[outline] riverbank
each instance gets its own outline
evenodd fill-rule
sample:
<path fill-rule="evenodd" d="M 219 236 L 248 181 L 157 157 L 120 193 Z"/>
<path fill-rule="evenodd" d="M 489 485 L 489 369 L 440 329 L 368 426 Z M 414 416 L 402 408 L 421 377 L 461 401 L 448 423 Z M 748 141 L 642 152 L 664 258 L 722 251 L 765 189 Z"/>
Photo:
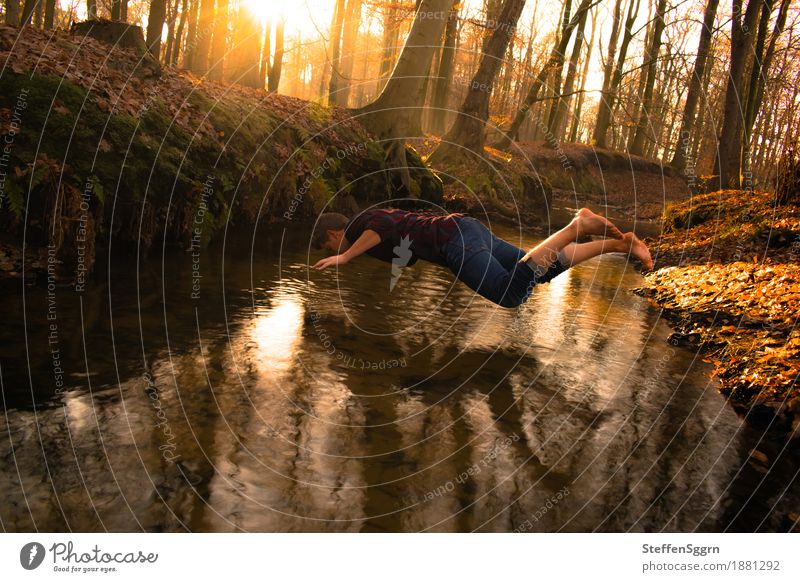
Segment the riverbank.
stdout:
<path fill-rule="evenodd" d="M 644 284 L 638 291 L 652 300 L 677 329 L 670 339 L 675 344 L 692 346 L 702 350 L 721 383 L 721 389 L 735 409 L 756 425 L 796 439 L 800 434 L 800 390 L 797 383 L 800 370 L 800 330 L 797 326 L 800 307 L 800 208 L 793 206 L 775 207 L 771 193 L 728 190 L 701 195 L 688 201 L 670 206 L 664 215 L 663 233 L 659 238 L 646 240 L 653 252 L 656 270 L 646 275 Z"/>
<path fill-rule="evenodd" d="M 578 208 L 587 206 L 615 217 L 635 221 L 658 221 L 669 204 L 684 200 L 690 195 L 685 176 L 669 167 L 662 166 L 658 161 L 579 143 L 563 143 L 551 148 L 545 141 L 517 142 L 508 152 L 486 147 L 482 162 L 467 159 L 460 165 L 437 169 L 443 181 L 445 203 L 451 208 L 479 216 L 483 214 L 505 217 L 513 222 L 530 216 L 551 219 L 554 207 Z M 439 138 L 430 135 L 412 142 L 424 159 L 439 145 Z"/>

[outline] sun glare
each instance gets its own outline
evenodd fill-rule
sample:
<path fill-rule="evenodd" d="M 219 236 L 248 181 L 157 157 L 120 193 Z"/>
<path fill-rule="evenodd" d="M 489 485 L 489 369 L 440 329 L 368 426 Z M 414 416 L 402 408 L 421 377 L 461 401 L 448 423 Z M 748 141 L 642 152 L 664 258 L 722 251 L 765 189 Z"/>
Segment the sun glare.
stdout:
<path fill-rule="evenodd" d="M 287 36 L 293 35 L 298 32 L 305 37 L 319 34 L 319 30 L 324 30 L 329 26 L 332 15 L 330 6 L 331 2 L 316 0 L 290 0 L 286 1 L 270 0 L 244 0 L 244 6 L 258 19 L 263 23 L 269 20 L 274 28 L 276 20 L 283 18 L 285 22 L 285 32 Z"/>

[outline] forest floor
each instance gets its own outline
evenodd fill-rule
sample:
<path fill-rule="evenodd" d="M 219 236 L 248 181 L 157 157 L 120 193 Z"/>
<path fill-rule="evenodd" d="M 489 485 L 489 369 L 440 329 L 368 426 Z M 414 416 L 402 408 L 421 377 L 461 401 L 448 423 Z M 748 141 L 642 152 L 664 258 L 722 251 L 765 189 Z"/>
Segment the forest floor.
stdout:
<path fill-rule="evenodd" d="M 543 141 L 515 143 L 513 148 L 507 152 L 485 147 L 485 166 L 477 163 L 465 163 L 457 168 L 434 168 L 459 179 L 449 180 L 443 175 L 445 199 L 475 212 L 477 202 L 500 200 L 507 207 L 505 214 L 513 216 L 519 192 L 507 186 L 514 183 L 509 177 L 530 173 L 542 181 L 548 191 L 546 203 L 577 208 L 588 206 L 606 211 L 610 215 L 635 220 L 658 221 L 670 203 L 686 199 L 690 194 L 685 177 L 657 161 L 616 151 L 578 143 L 563 143 L 554 148 Z M 415 140 L 413 145 L 424 158 L 434 150 L 440 141 L 438 137 L 430 135 L 423 139 Z"/>
<path fill-rule="evenodd" d="M 776 207 L 770 193 L 727 190 L 701 195 L 669 207 L 663 217 L 663 233 L 659 238 L 647 240 L 655 259 L 655 270 L 646 275 L 643 287 L 637 290 L 658 305 L 676 330 L 669 340 L 674 344 L 701 348 L 720 381 L 722 391 L 737 410 L 755 424 L 795 438 L 800 437 L 800 330 L 797 326 L 800 309 L 800 209 L 794 206 Z"/>

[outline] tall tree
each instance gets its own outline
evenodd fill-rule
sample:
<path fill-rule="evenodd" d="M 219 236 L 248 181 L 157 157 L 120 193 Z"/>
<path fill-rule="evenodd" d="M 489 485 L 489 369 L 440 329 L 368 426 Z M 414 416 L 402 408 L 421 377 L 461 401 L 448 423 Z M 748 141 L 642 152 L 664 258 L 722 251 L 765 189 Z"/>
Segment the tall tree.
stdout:
<path fill-rule="evenodd" d="M 497 145 L 501 148 L 507 148 L 518 135 L 521 127 L 531 107 L 537 100 L 539 92 L 551 72 L 560 62 L 560 56 L 565 52 L 573 31 L 578 24 L 582 16 L 598 0 L 582 0 L 578 8 L 569 23 L 555 43 L 552 49 L 548 59 L 534 80 L 521 106 L 518 110 L 509 129 Z"/>
<path fill-rule="evenodd" d="M 188 0 L 182 0 L 182 7 L 180 11 L 180 17 L 170 55 L 168 55 L 167 60 L 168 64 L 175 65 L 177 64 L 185 26 L 186 24 L 188 12 Z"/>
<path fill-rule="evenodd" d="M 351 91 L 356 44 L 361 18 L 362 0 L 348 0 L 347 5 L 347 9 L 343 25 L 342 42 L 342 46 L 340 54 L 340 66 L 341 80 L 337 95 L 337 103 L 346 108 L 348 103 Z"/>
<path fill-rule="evenodd" d="M 576 29 L 576 36 L 574 41 L 573 48 L 568 65 L 566 78 L 564 82 L 563 89 L 560 93 L 560 97 L 556 102 L 555 114 L 552 118 L 548 129 L 556 142 L 560 142 L 563 138 L 565 117 L 574 87 L 578 64 L 579 57 L 585 41 L 584 36 L 584 30 L 587 18 L 588 11 L 583 13 Z"/>
<path fill-rule="evenodd" d="M 581 119 L 581 114 L 585 97 L 585 87 L 588 76 L 597 28 L 597 10 L 592 10 L 592 25 L 590 38 L 587 47 L 587 52 L 584 59 L 583 70 L 581 76 L 581 83 L 576 104 L 573 115 L 572 124 L 569 136 L 568 141 L 574 143 L 578 141 L 578 132 Z"/>
<path fill-rule="evenodd" d="M 400 9 L 396 1 L 390 0 L 384 4 L 383 23 L 383 34 L 381 59 L 379 72 L 380 78 L 380 88 L 382 90 L 391 73 L 397 49 L 399 38 Z"/>
<path fill-rule="evenodd" d="M 260 79 L 259 75 L 262 33 L 260 24 L 247 4 L 240 3 L 238 9 L 232 38 L 236 39 L 230 52 L 230 57 L 226 77 L 231 81 L 248 87 L 259 88 Z"/>
<path fill-rule="evenodd" d="M 724 112 L 721 132 L 719 137 L 715 169 L 719 176 L 720 188 L 741 188 L 741 160 L 743 129 L 743 108 L 742 98 L 745 94 L 745 78 L 748 56 L 752 50 L 755 36 L 752 31 L 756 30 L 756 23 L 759 17 L 763 0 L 750 0 L 742 17 L 743 0 L 733 0 L 731 24 L 731 42 L 730 63 L 727 86 L 724 103 Z"/>
<path fill-rule="evenodd" d="M 408 134 L 408 128 L 417 120 L 416 113 L 424 104 L 424 78 L 429 68 L 436 46 L 440 43 L 447 18 L 427 18 L 432 13 L 446 14 L 451 6 L 451 0 L 422 0 L 416 13 L 404 46 L 391 75 L 376 100 L 355 112 L 378 139 L 384 140 L 387 165 L 392 171 L 397 172 L 404 187 L 411 192 L 411 179 L 407 166 L 405 150 L 405 138 Z"/>
<path fill-rule="evenodd" d="M 640 0 L 630 0 L 627 12 L 623 36 L 616 62 L 611 79 L 601 96 L 597 118 L 593 133 L 593 142 L 598 147 L 605 148 L 607 144 L 607 133 L 613 114 L 620 87 L 629 45 L 634 35 L 633 27 L 637 17 L 640 4 Z"/>
<path fill-rule="evenodd" d="M 769 23 L 769 16 L 773 7 L 773 0 L 766 0 L 762 13 L 762 22 L 759 27 L 759 37 L 757 42 L 761 47 L 757 49 L 748 90 L 748 97 L 745 112 L 743 149 L 746 153 L 750 148 L 752 130 L 756 115 L 761 106 L 766 80 L 770 70 L 775 52 L 776 42 L 782 33 L 786 22 L 790 0 L 782 0 L 768 47 L 764 55 L 763 48 Z"/>
<path fill-rule="evenodd" d="M 665 25 L 666 0 L 658 0 L 655 17 L 652 25 L 653 29 L 651 34 L 650 43 L 645 53 L 644 71 L 645 75 L 644 88 L 639 116 L 635 134 L 629 148 L 629 153 L 636 155 L 644 155 L 644 143 L 649 129 L 652 125 L 651 113 L 654 85 L 657 72 L 658 59 L 662 40 L 662 35 Z M 654 140 L 654 135 L 649 137 Z"/>
<path fill-rule="evenodd" d="M 166 7 L 166 12 L 167 38 L 164 50 L 164 63 L 167 64 L 170 62 L 170 58 L 175 40 L 177 13 L 180 4 L 180 0 L 167 0 Z"/>
<path fill-rule="evenodd" d="M 160 48 L 166 14 L 166 0 L 151 0 L 149 13 L 146 39 L 146 43 L 149 51 L 153 58 L 157 60 L 160 58 Z"/>
<path fill-rule="evenodd" d="M 23 26 L 30 24 L 32 19 L 35 7 L 38 0 L 25 0 L 23 5 L 22 12 L 20 20 L 20 25 Z"/>
<path fill-rule="evenodd" d="M 284 52 L 284 37 L 285 21 L 283 17 L 279 17 L 276 24 L 275 37 L 275 52 L 273 58 L 272 64 L 269 69 L 268 91 L 272 92 L 277 92 L 280 82 L 282 71 Z"/>
<path fill-rule="evenodd" d="M 215 0 L 195 0 L 199 5 L 199 9 L 197 25 L 197 33 L 192 54 L 192 62 L 191 71 L 200 76 L 204 76 L 208 71 L 208 65 L 210 49 L 211 33 L 213 29 Z"/>
<path fill-rule="evenodd" d="M 44 8 L 44 30 L 52 30 L 54 26 L 55 12 L 55 0 L 46 0 Z"/>
<path fill-rule="evenodd" d="M 601 115 L 610 119 L 610 111 L 606 111 L 608 108 L 607 100 L 612 81 L 621 21 L 622 0 L 616 0 L 613 13 L 611 34 L 609 39 L 607 59 L 604 62 L 603 70 L 604 74 L 602 87 L 598 109 L 598 117 L 593 136 L 593 141 L 600 147 L 605 147 L 605 137 L 608 121 L 605 120 L 604 127 L 600 128 Z M 602 132 L 597 131 L 602 128 Z"/>
<path fill-rule="evenodd" d="M 37 0 L 35 4 L 33 21 L 34 27 L 39 29 L 43 28 L 43 6 L 44 0 Z"/>
<path fill-rule="evenodd" d="M 183 67 L 190 70 L 194 70 L 194 58 L 197 41 L 197 32 L 199 5 L 200 0 L 186 0 L 189 2 L 188 19 L 188 28 L 185 43 Z"/>
<path fill-rule="evenodd" d="M 5 0 L 5 23 L 11 26 L 15 26 L 19 25 L 20 15 L 20 0 Z"/>
<path fill-rule="evenodd" d="M 268 19 L 265 23 L 263 37 L 261 59 L 259 69 L 259 86 L 263 88 L 266 84 L 271 60 L 271 20 Z"/>
<path fill-rule="evenodd" d="M 564 45 L 563 49 L 557 56 L 557 61 L 553 64 L 550 90 L 554 98 L 548 102 L 548 113 L 546 122 L 548 129 L 552 128 L 558 107 L 561 102 L 561 82 L 567 45 Z M 572 0 L 563 0 L 560 34 L 563 36 L 569 23 L 572 4 Z"/>
<path fill-rule="evenodd" d="M 87 0 L 87 19 L 97 19 L 98 17 L 97 4 L 97 0 Z"/>
<path fill-rule="evenodd" d="M 468 150 L 482 157 L 485 141 L 485 125 L 489 116 L 489 105 L 492 87 L 503 57 L 512 39 L 526 0 L 505 0 L 494 28 L 485 47 L 478 70 L 471 82 L 466 96 L 453 125 L 429 159 L 433 163 L 448 159 L 460 159 Z"/>
<path fill-rule="evenodd" d="M 671 166 L 679 170 L 684 170 L 686 166 L 687 156 L 692 137 L 698 101 L 702 88 L 701 83 L 704 78 L 713 34 L 714 26 L 719 0 L 708 0 L 705 8 L 704 15 L 693 72 L 690 78 L 686 101 L 684 107 L 674 155 L 670 163 Z"/>
<path fill-rule="evenodd" d="M 224 61 L 227 50 L 228 42 L 228 0 L 217 0 L 217 9 L 214 24 L 212 41 L 210 51 L 211 56 L 210 61 L 210 67 L 208 73 L 208 78 L 214 80 L 221 80 L 223 77 Z"/>
<path fill-rule="evenodd" d="M 345 0 L 336 0 L 332 20 L 328 56 L 331 72 L 328 91 L 328 100 L 331 105 L 340 104 L 337 100 L 337 96 L 342 79 L 340 68 L 340 59 L 342 32 L 345 15 Z"/>

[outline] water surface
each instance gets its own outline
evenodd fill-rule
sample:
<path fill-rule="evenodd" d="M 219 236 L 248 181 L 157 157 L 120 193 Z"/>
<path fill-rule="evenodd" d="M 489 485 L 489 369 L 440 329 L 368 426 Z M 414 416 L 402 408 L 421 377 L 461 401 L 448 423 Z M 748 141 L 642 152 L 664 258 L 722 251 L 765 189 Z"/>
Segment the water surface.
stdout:
<path fill-rule="evenodd" d="M 439 266 L 420 263 L 406 270 L 390 292 L 391 266 L 363 256 L 336 272 L 310 273 L 304 227 L 235 238 L 195 256 L 172 249 L 144 260 L 116 257 L 101 268 L 86 290 L 5 283 L 0 370 L 6 414 L 0 418 L 0 520 L 5 531 L 724 531 L 787 530 L 798 504 L 797 463 L 744 424 L 726 403 L 700 356 L 666 342 L 670 330 L 647 301 L 629 292 L 641 276 L 620 257 L 608 256 L 582 265 L 539 287 L 524 307 L 508 311 L 479 298 Z M 498 227 L 494 231 L 521 246 L 533 245 L 534 237 Z M 771 469 L 750 454 L 756 448 L 778 463 Z"/>

